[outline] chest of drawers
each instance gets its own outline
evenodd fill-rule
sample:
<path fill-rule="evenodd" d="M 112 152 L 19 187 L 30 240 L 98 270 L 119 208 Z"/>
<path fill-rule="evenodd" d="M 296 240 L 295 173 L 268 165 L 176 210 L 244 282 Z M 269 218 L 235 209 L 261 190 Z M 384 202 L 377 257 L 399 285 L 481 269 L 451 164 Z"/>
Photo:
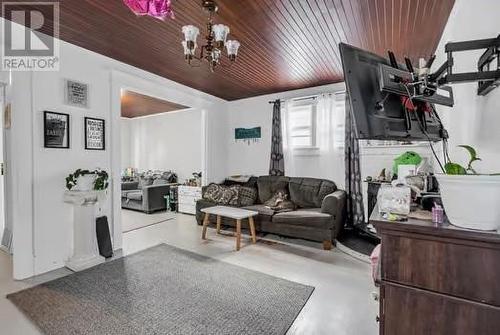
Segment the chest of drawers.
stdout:
<path fill-rule="evenodd" d="M 178 212 L 188 214 L 192 214 L 192 215 L 196 214 L 196 202 L 202 198 L 202 187 L 187 186 L 181 185 L 178 188 Z"/>
<path fill-rule="evenodd" d="M 380 335 L 421 335 L 434 334 L 445 335 L 468 334 L 495 335 L 500 333 L 500 235 L 494 232 L 482 232 L 467 230 L 448 225 L 437 226 L 429 222 L 411 219 L 407 222 L 399 223 L 385 221 L 372 215 L 371 221 L 377 229 L 378 235 L 382 238 L 381 266 Z"/>

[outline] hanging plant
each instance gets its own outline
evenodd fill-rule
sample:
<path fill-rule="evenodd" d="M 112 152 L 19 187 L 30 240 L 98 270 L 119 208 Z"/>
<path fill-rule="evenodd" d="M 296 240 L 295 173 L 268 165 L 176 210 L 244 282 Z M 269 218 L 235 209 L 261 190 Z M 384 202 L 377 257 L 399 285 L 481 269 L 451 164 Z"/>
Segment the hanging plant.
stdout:
<path fill-rule="evenodd" d="M 94 182 L 94 190 L 103 190 L 107 189 L 109 185 L 108 181 L 109 177 L 107 172 L 103 170 L 95 170 L 96 178 Z"/>
<path fill-rule="evenodd" d="M 98 191 L 106 190 L 109 185 L 109 181 L 108 183 L 109 176 L 107 172 L 103 170 L 97 169 L 93 171 L 80 169 L 78 169 L 73 173 L 66 177 L 66 187 L 69 191 L 73 189 L 79 184 L 79 180 L 81 183 L 82 177 L 86 176 L 93 177 L 93 190 Z"/>

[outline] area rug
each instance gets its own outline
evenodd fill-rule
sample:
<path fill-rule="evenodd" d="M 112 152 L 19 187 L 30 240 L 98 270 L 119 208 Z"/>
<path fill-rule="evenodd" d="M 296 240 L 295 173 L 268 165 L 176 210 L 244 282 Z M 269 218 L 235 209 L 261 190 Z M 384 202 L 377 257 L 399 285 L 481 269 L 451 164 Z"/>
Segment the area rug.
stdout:
<path fill-rule="evenodd" d="M 314 288 L 254 271 L 167 245 L 163 244 L 129 256 L 99 265 L 93 268 L 6 296 L 46 334 L 132 335 L 143 334 L 267 334 L 285 334 L 313 292 Z"/>
<path fill-rule="evenodd" d="M 173 212 L 169 212 L 165 211 L 148 214 L 142 212 L 124 209 L 122 209 L 122 229 L 123 233 L 132 231 L 165 222 L 174 219 L 176 214 Z"/>

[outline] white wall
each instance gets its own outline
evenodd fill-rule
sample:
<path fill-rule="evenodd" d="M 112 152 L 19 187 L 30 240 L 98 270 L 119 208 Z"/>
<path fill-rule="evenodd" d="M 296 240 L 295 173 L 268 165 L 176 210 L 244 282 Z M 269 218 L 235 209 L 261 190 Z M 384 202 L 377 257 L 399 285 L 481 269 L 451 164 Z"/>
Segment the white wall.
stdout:
<path fill-rule="evenodd" d="M 339 83 L 298 90 L 289 91 L 234 101 L 228 103 L 228 126 L 226 132 L 227 136 L 228 150 L 227 171 L 229 175 L 236 175 L 240 174 L 251 175 L 267 175 L 269 172 L 269 167 L 271 143 L 272 109 L 272 105 L 268 102 L 278 99 L 289 99 L 308 96 L 323 93 L 342 91 L 346 88 L 343 83 Z M 302 171 L 305 176 L 324 178 L 335 180 L 338 184 L 343 184 L 343 180 L 338 182 L 335 172 L 330 167 L 325 164 L 318 164 L 316 157 L 311 157 L 306 156 L 298 158 L 296 171 Z M 262 139 L 257 143 L 248 144 L 234 141 L 234 129 L 240 127 L 247 128 L 256 127 L 259 126 L 262 128 Z"/>
<path fill-rule="evenodd" d="M 62 196 L 65 186 L 64 177 L 78 168 L 93 169 L 100 167 L 109 171 L 111 166 L 111 158 L 108 151 L 90 151 L 84 149 L 84 116 L 103 118 L 108 126 L 110 121 L 109 104 L 109 73 L 103 68 L 105 64 L 101 58 L 89 55 L 83 63 L 83 52 L 76 48 L 63 45 L 61 51 L 61 66 L 59 72 L 33 72 L 31 76 L 32 100 L 31 111 L 33 119 L 33 180 L 34 228 L 35 273 L 41 273 L 63 266 L 62 262 L 69 257 L 72 245 L 71 233 L 72 211 L 71 206 L 62 202 Z M 70 114 L 70 143 L 71 149 L 48 149 L 43 147 L 43 114 L 45 110 Z M 84 109 L 63 105 L 64 97 L 64 78 L 69 78 L 90 84 L 90 109 Z M 102 214 L 111 217 L 109 200 L 104 206 Z M 106 138 L 110 139 L 110 127 L 106 127 Z M 14 114 L 25 112 L 14 108 Z"/>
<path fill-rule="evenodd" d="M 121 166 L 122 170 L 132 166 L 131 151 L 131 125 L 132 119 L 128 118 L 121 118 L 121 157 Z"/>
<path fill-rule="evenodd" d="M 500 133 L 497 128 L 500 123 L 500 89 L 495 89 L 485 96 L 477 96 L 477 83 L 453 84 L 455 106 L 451 108 L 438 106 L 438 109 L 450 134 L 450 146 L 452 159 L 465 163 L 468 157 L 466 151 L 455 146 L 462 144 L 469 144 L 475 147 L 483 161 L 474 163 L 478 170 L 485 173 L 500 172 Z M 447 59 L 444 50 L 444 45 L 448 42 L 454 42 L 478 39 L 494 38 L 500 34 L 500 1 L 494 0 L 457 0 L 447 24 L 442 38 L 437 49 L 437 57 L 434 63 L 435 69 Z M 483 51 L 473 51 L 475 52 L 454 53 L 455 61 L 454 72 L 461 72 L 476 71 L 477 62 Z"/>
<path fill-rule="evenodd" d="M 8 149 L 12 153 L 10 168 L 13 188 L 9 197 L 12 201 L 11 211 L 14 234 L 14 278 L 20 279 L 62 267 L 71 252 L 72 208 L 62 202 L 65 177 L 77 168 L 102 168 L 110 171 L 113 181 L 108 199 L 102 210 L 110 219 L 115 248 L 121 248 L 121 226 L 119 210 L 119 180 L 122 163 L 121 159 L 120 90 L 124 88 L 182 104 L 187 104 L 204 113 L 209 121 L 205 135 L 214 143 L 222 143 L 226 140 L 214 120 L 225 120 L 225 101 L 166 79 L 67 43 L 61 41 L 60 60 L 60 72 L 13 72 L 10 98 L 12 103 L 12 125 Z M 71 149 L 43 149 L 43 110 L 69 113 L 71 118 Z M 84 151 L 83 119 L 87 116 L 106 119 L 106 151 Z M 63 89 L 64 77 L 90 84 L 90 109 L 80 109 L 63 104 Z M 217 151 L 203 159 L 209 179 L 226 172 L 209 170 L 224 160 Z"/>
<path fill-rule="evenodd" d="M 130 128 L 129 139 L 129 149 L 130 165 L 140 171 L 155 170 L 171 170 L 177 173 L 180 182 L 192 177 L 192 172 L 198 172 L 202 170 L 202 134 L 201 130 L 202 119 L 200 110 L 186 110 L 188 111 L 171 112 L 125 120 Z"/>

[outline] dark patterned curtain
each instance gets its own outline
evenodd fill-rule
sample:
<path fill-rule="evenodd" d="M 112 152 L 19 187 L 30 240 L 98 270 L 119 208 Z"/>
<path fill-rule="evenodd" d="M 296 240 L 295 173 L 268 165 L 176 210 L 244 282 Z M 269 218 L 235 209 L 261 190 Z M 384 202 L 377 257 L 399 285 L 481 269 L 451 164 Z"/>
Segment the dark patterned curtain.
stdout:
<path fill-rule="evenodd" d="M 347 225 L 350 227 L 365 223 L 363 199 L 362 191 L 359 150 L 359 145 L 356 132 L 349 99 L 346 95 L 345 116 L 346 114 L 345 131 L 345 186 L 347 194 Z"/>
<path fill-rule="evenodd" d="M 284 161 L 283 146 L 283 141 L 281 123 L 281 100 L 277 100 L 273 102 L 272 131 L 271 146 L 271 150 L 270 165 L 269 174 L 275 176 L 283 176 L 285 173 Z"/>

